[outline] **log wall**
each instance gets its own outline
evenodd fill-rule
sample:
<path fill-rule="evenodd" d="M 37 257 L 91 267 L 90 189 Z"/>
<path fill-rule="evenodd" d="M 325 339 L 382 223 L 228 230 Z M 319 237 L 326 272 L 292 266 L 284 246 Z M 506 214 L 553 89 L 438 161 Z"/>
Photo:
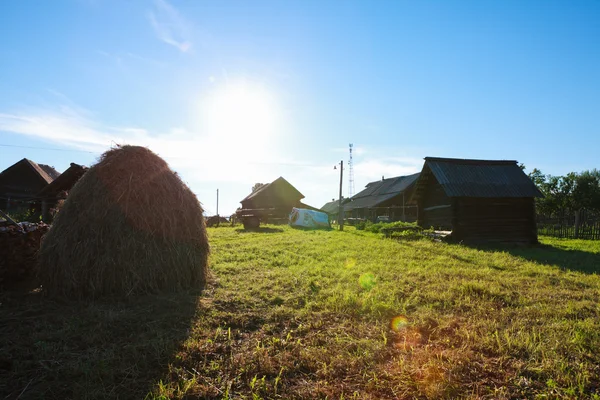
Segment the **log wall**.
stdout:
<path fill-rule="evenodd" d="M 496 242 L 537 243 L 537 229 L 535 217 L 534 198 L 456 198 L 453 209 L 455 213 L 452 236 L 454 240 L 473 242 Z"/>

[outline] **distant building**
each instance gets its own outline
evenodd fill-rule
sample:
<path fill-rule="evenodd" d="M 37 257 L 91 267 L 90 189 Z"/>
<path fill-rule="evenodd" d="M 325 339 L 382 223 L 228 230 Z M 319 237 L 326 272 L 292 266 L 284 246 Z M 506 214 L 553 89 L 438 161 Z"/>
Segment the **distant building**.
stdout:
<path fill-rule="evenodd" d="M 331 216 L 336 216 L 339 212 L 339 200 L 332 200 L 321 207 L 320 210 L 326 213 Z M 347 199 L 343 199 L 343 201 L 345 200 Z"/>
<path fill-rule="evenodd" d="M 0 173 L 0 207 L 9 212 L 22 211 L 29 209 L 34 201 L 38 200 L 38 193 L 61 174 L 53 168 L 43 164 L 38 164 L 28 159 L 24 158 L 6 169 Z"/>
<path fill-rule="evenodd" d="M 245 226 L 253 228 L 258 227 L 260 222 L 267 223 L 279 223 L 283 222 L 287 223 L 289 215 L 294 207 L 299 208 L 304 208 L 318 211 L 318 209 L 300 202 L 305 196 L 286 180 L 282 177 L 279 178 L 270 183 L 261 186 L 255 184 L 255 190 L 241 201 L 242 207 L 236 213 L 237 218 L 241 220 Z"/>
<path fill-rule="evenodd" d="M 451 238 L 458 241 L 475 242 L 506 242 L 537 243 L 537 235 L 534 198 L 543 196 L 531 180 L 514 161 L 474 160 L 427 157 L 415 188 L 413 199 L 418 206 L 418 222 L 420 226 L 452 231 Z"/>
<path fill-rule="evenodd" d="M 87 170 L 87 167 L 72 163 L 68 169 L 61 174 L 51 166 L 36 163 L 25 158 L 0 173 L 0 208 L 10 213 L 17 213 L 31 210 L 41 215 L 43 220 L 48 222 L 51 218 L 49 211 L 56 206 L 58 201 L 65 198 L 68 192 Z"/>
<path fill-rule="evenodd" d="M 344 204 L 344 208 L 345 218 L 357 218 L 370 220 L 374 222 L 380 217 L 385 217 L 389 221 L 406 221 L 411 222 L 417 220 L 417 209 L 415 205 L 409 205 L 409 201 L 412 196 L 415 185 L 420 173 L 416 173 L 408 176 L 401 176 L 375 181 L 366 185 L 365 189 L 355 195 Z"/>
<path fill-rule="evenodd" d="M 44 221 L 49 221 L 51 218 L 50 211 L 56 207 L 59 201 L 65 199 L 68 193 L 83 175 L 87 172 L 88 168 L 84 166 L 75 163 L 71 163 L 69 168 L 66 170 L 40 191 L 37 195 L 42 200 L 42 215 Z"/>

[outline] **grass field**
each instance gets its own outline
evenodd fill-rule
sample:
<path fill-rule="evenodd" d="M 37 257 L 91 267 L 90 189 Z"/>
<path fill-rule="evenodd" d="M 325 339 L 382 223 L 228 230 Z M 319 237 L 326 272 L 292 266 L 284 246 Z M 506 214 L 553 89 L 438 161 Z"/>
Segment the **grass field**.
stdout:
<path fill-rule="evenodd" d="M 210 266 L 213 275 L 211 285 L 203 292 L 85 303 L 46 301 L 37 291 L 5 293 L 0 297 L 0 399 L 84 398 L 335 399 L 453 398 L 600 398 L 600 242 L 540 238 L 543 245 L 533 248 L 478 249 L 423 240 L 397 241 L 362 231 L 299 231 L 272 225 L 254 233 L 228 227 L 209 229 L 212 251 Z"/>

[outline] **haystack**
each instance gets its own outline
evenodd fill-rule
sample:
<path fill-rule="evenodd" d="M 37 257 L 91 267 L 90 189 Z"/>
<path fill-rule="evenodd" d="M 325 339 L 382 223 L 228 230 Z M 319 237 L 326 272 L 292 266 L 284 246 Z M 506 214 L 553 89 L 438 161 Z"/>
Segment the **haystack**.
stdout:
<path fill-rule="evenodd" d="M 206 281 L 209 247 L 202 207 L 196 197 L 164 160 L 146 148 L 134 146 L 122 146 L 104 153 L 97 164 L 88 170 L 73 188 L 49 231 L 44 238 L 40 252 L 40 267 L 38 273 L 44 291 L 49 294 L 73 297 L 95 297 L 108 294 L 123 295 L 172 291 L 193 287 L 202 287 Z"/>

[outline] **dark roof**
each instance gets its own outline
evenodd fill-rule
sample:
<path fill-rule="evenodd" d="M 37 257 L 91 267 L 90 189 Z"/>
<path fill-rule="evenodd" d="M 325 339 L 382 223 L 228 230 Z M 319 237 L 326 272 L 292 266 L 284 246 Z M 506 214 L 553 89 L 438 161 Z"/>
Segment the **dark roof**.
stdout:
<path fill-rule="evenodd" d="M 16 171 L 23 171 L 22 168 L 28 168 L 32 169 L 41 180 L 47 184 L 51 183 L 55 179 L 50 175 L 38 164 L 26 158 L 24 158 L 11 166 L 4 170 L 0 175 L 7 175 L 11 173 L 14 174 L 20 174 Z M 60 175 L 57 171 L 50 167 L 44 166 L 49 168 L 57 174 Z"/>
<path fill-rule="evenodd" d="M 43 197 L 53 197 L 57 196 L 61 192 L 70 190 L 75 184 L 83 175 L 88 169 L 87 167 L 79 165 L 75 163 L 71 163 L 69 168 L 61 174 L 52 182 L 43 188 L 38 194 L 38 196 Z"/>
<path fill-rule="evenodd" d="M 344 209 L 348 210 L 364 208 L 372 208 L 388 200 L 401 194 L 412 186 L 417 180 L 420 174 L 416 173 L 411 175 L 395 177 L 372 182 L 367 185 L 364 190 L 361 191 L 351 198 L 349 202 L 344 205 Z"/>
<path fill-rule="evenodd" d="M 53 167 L 48 165 L 42 164 L 36 164 L 53 180 L 57 179 L 61 174 Z"/>
<path fill-rule="evenodd" d="M 278 195 L 283 195 L 288 198 L 294 198 L 299 200 L 306 197 L 301 193 L 292 185 L 286 180 L 282 176 L 270 183 L 264 185 L 257 190 L 253 192 L 241 201 L 242 202 L 258 197 L 263 194 L 270 192 L 274 192 Z"/>
<path fill-rule="evenodd" d="M 339 200 L 334 200 L 332 201 L 327 203 L 321 207 L 320 211 L 322 211 L 329 214 L 337 214 L 339 211 Z"/>
<path fill-rule="evenodd" d="M 298 207 L 299 205 L 299 208 L 307 209 L 315 211 L 321 211 L 321 210 L 307 204 L 302 202 L 299 202 Z"/>
<path fill-rule="evenodd" d="M 422 173 L 423 179 L 419 179 L 415 196 L 419 197 L 421 190 L 426 183 L 427 169 L 432 173 L 445 192 L 448 197 L 543 197 L 541 193 L 532 181 L 517 164 L 517 161 L 509 160 L 481 160 L 426 157 Z"/>

